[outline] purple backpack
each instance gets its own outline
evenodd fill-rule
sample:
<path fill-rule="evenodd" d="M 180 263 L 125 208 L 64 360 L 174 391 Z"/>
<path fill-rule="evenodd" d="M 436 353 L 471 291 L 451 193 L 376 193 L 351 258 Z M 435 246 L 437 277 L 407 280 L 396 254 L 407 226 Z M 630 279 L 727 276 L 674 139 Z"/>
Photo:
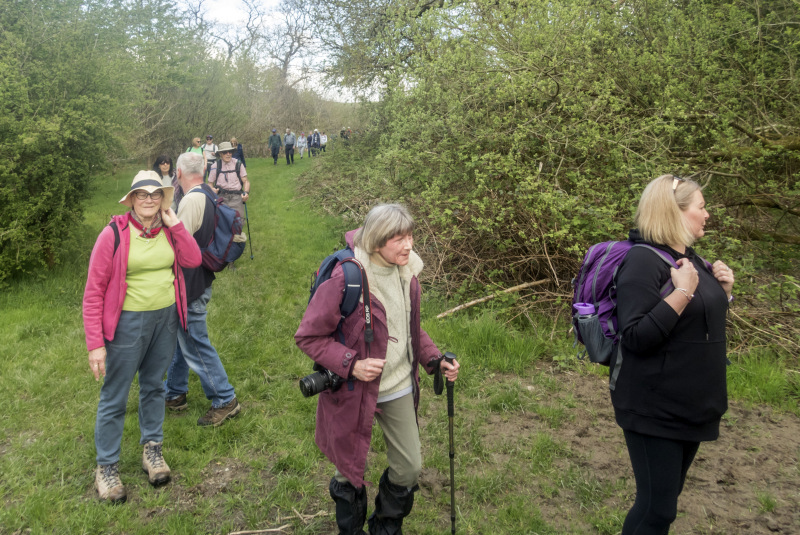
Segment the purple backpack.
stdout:
<path fill-rule="evenodd" d="M 586 310 L 579 312 L 574 307 L 572 320 L 575 336 L 575 345 L 579 342 L 584 345 L 585 350 L 578 358 L 582 358 L 587 352 L 591 361 L 609 366 L 613 349 L 619 340 L 616 312 L 616 276 L 618 268 L 632 247 L 642 247 L 652 251 L 671 267 L 678 268 L 677 263 L 668 253 L 646 244 L 638 244 L 626 239 L 626 241 L 609 241 L 596 244 L 589 249 L 581 265 L 578 277 L 572 281 L 574 286 L 573 305 L 593 305 L 594 312 L 588 314 Z M 666 297 L 675 289 L 669 279 L 660 290 L 661 297 Z"/>

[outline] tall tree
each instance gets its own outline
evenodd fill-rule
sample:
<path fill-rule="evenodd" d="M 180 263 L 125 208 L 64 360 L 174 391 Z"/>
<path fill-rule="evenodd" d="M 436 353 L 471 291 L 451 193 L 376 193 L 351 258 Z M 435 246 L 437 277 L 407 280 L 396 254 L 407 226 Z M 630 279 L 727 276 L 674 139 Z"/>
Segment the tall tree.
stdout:
<path fill-rule="evenodd" d="M 112 78 L 115 69 L 103 55 L 103 43 L 110 38 L 109 28 L 97 23 L 97 4 L 73 0 L 45 0 L 34 2 L 1 1 L 0 9 L 0 70 L 3 80 L 0 96 L 0 283 L 15 273 L 30 270 L 43 264 L 54 265 L 81 217 L 81 208 L 87 196 L 90 169 L 117 146 L 113 134 L 121 108 Z"/>

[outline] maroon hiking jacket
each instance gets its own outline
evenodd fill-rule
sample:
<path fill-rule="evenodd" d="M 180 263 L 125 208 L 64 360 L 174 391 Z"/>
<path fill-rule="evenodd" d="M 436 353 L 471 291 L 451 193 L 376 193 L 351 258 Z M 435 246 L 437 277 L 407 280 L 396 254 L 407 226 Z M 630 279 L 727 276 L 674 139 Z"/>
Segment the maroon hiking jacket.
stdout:
<path fill-rule="evenodd" d="M 344 275 L 341 266 L 337 266 L 329 280 L 320 285 L 309 304 L 295 337 L 298 347 L 316 362 L 340 376 L 351 379 L 335 392 L 327 390 L 319 394 L 316 421 L 315 441 L 319 448 L 344 476 L 358 489 L 364 484 L 364 477 L 380 383 L 380 376 L 370 382 L 361 382 L 351 375 L 355 361 L 370 358 L 385 359 L 388 341 L 388 330 L 384 306 L 371 294 L 374 336 L 368 352 L 364 337 L 364 308 L 362 302 L 343 322 L 342 329 L 345 339 L 344 345 L 339 342 L 336 331 L 341 316 L 339 308 L 344 290 Z M 420 314 L 421 287 L 415 275 L 410 284 L 411 311 L 410 318 L 413 358 L 412 379 L 415 410 L 419 400 L 419 364 L 423 364 L 430 375 L 429 364 L 440 356 L 439 350 L 421 327 Z M 351 248 L 355 230 L 346 234 L 347 243 Z"/>

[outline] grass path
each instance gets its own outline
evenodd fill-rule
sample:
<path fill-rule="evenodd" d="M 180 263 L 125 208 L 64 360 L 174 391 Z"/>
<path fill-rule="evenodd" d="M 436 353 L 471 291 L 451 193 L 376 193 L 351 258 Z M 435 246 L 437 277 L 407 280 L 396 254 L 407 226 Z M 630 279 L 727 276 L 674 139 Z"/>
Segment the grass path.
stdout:
<path fill-rule="evenodd" d="M 219 273 L 209 308 L 209 335 L 220 353 L 244 410 L 237 418 L 216 429 L 199 428 L 195 421 L 210 407 L 195 376 L 190 374 L 189 411 L 166 417 L 164 453 L 173 471 L 173 482 L 159 489 L 150 488 L 142 471 L 137 417 L 138 397 L 135 384 L 129 399 L 122 449 L 121 473 L 129 492 L 129 503 L 115 507 L 98 502 L 93 486 L 95 415 L 100 387 L 88 371 L 81 314 L 81 303 L 91 245 L 111 214 L 123 212 L 117 202 L 128 189 L 136 168 L 98 180 L 70 259 L 55 270 L 17 282 L 0 294 L 0 441 L 0 535 L 30 533 L 225 534 L 237 531 L 283 528 L 283 534 L 334 534 L 333 507 L 327 487 L 333 469 L 313 444 L 315 399 L 303 399 L 296 382 L 310 371 L 310 360 L 298 351 L 292 338 L 306 305 L 311 271 L 341 242 L 348 223 L 313 211 L 297 193 L 296 176 L 313 164 L 306 158 L 292 167 L 256 159 L 249 160 L 253 197 L 248 205 L 253 259 L 248 245 L 236 271 Z M 463 366 L 456 389 L 456 445 L 458 534 L 617 534 L 631 498 L 633 484 L 619 430 L 613 423 L 602 369 L 577 363 L 568 337 L 551 340 L 552 318 L 542 319 L 542 335 L 520 333 L 496 320 L 489 307 L 439 321 L 433 317 L 448 306 L 429 293 L 423 303 L 423 326 L 442 349 L 456 352 Z M 431 379 L 423 377 L 420 421 L 424 466 L 414 510 L 404 527 L 408 534 L 432 535 L 450 532 L 448 435 L 445 399 L 433 396 Z M 735 488 L 739 509 L 756 511 L 745 521 L 758 522 L 763 509 L 777 516 L 797 494 L 790 483 L 800 472 L 795 449 L 768 452 L 780 461 L 774 474 L 757 472 L 766 481 L 740 482 Z M 707 532 L 706 506 L 691 508 L 697 498 L 689 497 L 689 512 L 680 519 L 675 534 Z M 385 465 L 385 452 L 377 426 L 366 479 L 376 484 Z M 742 444 L 741 467 L 748 466 L 750 452 L 769 448 L 769 441 L 751 444 L 746 433 L 739 440 L 719 440 L 716 449 Z M 796 417 L 775 415 L 778 427 L 761 431 L 759 419 L 747 426 L 766 438 L 780 430 L 800 428 Z M 727 430 L 746 418 L 746 407 L 724 422 Z M 800 520 L 787 515 L 778 520 L 800 529 Z M 716 481 L 721 468 L 711 466 L 706 479 Z M 722 463 L 730 460 L 723 451 L 711 455 Z M 697 482 L 687 492 L 707 493 Z M 730 525 L 744 525 L 734 516 Z"/>
<path fill-rule="evenodd" d="M 112 213 L 122 213 L 117 201 L 126 193 L 135 170 L 122 171 L 116 179 L 101 179 L 88 209 L 85 228 L 69 263 L 40 278 L 22 281 L 0 296 L 3 320 L 0 330 L 0 385 L 5 409 L 0 414 L 0 488 L 4 503 L 0 517 L 0 534 L 28 528 L 33 532 L 80 533 L 228 532 L 247 524 L 263 525 L 272 514 L 291 513 L 292 506 L 305 511 L 306 495 L 319 499 L 314 480 L 300 476 L 319 465 L 320 457 L 312 443 L 314 402 L 301 399 L 295 380 L 311 367 L 294 346 L 292 336 L 305 307 L 308 276 L 323 252 L 337 245 L 336 221 L 325 220 L 294 200 L 294 176 L 311 163 L 307 158 L 290 168 L 262 160 L 250 160 L 253 197 L 248 207 L 254 260 L 250 261 L 250 247 L 238 262 L 238 272 L 222 272 L 216 281 L 209 316 L 210 335 L 224 361 L 245 410 L 238 419 L 218 429 L 199 429 L 194 421 L 209 408 L 195 375 L 190 384 L 190 413 L 165 421 L 165 454 L 175 473 L 174 482 L 165 488 L 151 491 L 139 467 L 141 454 L 138 438 L 136 386 L 131 391 L 123 441 L 122 476 L 131 496 L 129 505 L 112 508 L 97 503 L 92 486 L 94 414 L 100 389 L 87 370 L 81 315 L 81 301 L 88 257 L 95 238 Z M 262 473 L 274 469 L 274 477 Z"/>

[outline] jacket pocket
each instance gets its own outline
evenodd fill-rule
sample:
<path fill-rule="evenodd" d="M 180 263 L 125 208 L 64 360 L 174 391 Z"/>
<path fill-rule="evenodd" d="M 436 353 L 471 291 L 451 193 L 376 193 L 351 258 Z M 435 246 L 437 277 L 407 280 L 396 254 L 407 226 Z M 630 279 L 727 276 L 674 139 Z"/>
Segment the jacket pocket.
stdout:
<path fill-rule="evenodd" d="M 342 327 L 346 346 L 353 348 L 357 346 L 359 339 L 363 338 L 363 334 L 366 323 L 363 314 L 363 309 L 359 306 L 345 321 Z"/>

